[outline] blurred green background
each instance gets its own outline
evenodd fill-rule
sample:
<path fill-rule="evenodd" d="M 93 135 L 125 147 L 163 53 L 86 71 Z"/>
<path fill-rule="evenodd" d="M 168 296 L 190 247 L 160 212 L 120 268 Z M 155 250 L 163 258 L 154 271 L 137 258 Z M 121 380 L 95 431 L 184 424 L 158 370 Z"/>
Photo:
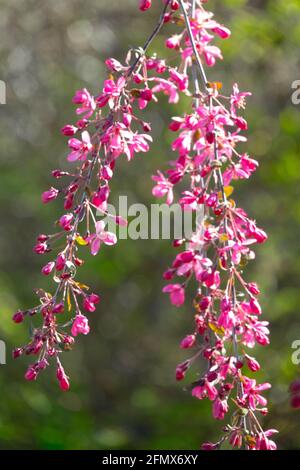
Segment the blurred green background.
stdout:
<path fill-rule="evenodd" d="M 66 142 L 58 130 L 65 124 L 74 120 L 74 107 L 71 102 L 74 91 L 85 86 L 96 94 L 106 74 L 103 60 L 111 55 L 122 61 L 128 48 L 141 45 L 155 23 L 159 8 L 154 8 L 145 14 L 140 13 L 134 0 L 47 0 L 0 0 L 0 78 L 7 83 L 7 104 L 0 107 L 1 185 L 0 272 L 0 338 L 7 342 L 7 364 L 0 366 L 0 447 L 4 449 L 197 449 L 202 441 L 217 437 L 223 423 L 212 422 L 210 404 L 195 400 L 174 379 L 175 365 L 187 356 L 177 347 L 181 337 L 190 331 L 193 312 L 188 303 L 180 312 L 169 305 L 167 297 L 161 293 L 163 271 L 175 255 L 169 241 L 120 241 L 115 248 L 105 248 L 95 260 L 89 257 L 79 276 L 104 296 L 97 313 L 89 315 L 92 331 L 89 337 L 80 337 L 73 352 L 64 356 L 64 364 L 72 380 L 71 392 L 63 394 L 58 390 L 54 368 L 42 375 L 35 384 L 23 380 L 27 359 L 11 360 L 11 348 L 25 342 L 28 334 L 27 327 L 14 325 L 10 317 L 16 309 L 34 305 L 33 288 L 48 284 L 39 274 L 42 260 L 31 252 L 36 233 L 49 231 L 51 224 L 61 213 L 60 202 L 42 208 L 39 194 L 53 184 L 49 170 L 65 164 Z M 260 169 L 250 181 L 237 186 L 235 197 L 269 233 L 269 241 L 257 250 L 257 259 L 248 269 L 249 280 L 257 279 L 263 287 L 264 316 L 272 323 L 271 346 L 256 352 L 263 358 L 264 370 L 258 378 L 273 382 L 270 414 L 265 420 L 266 426 L 280 429 L 278 440 L 281 449 L 300 448 L 299 412 L 289 408 L 288 383 L 300 374 L 298 367 L 291 363 L 291 341 L 300 339 L 299 306 L 300 253 L 299 248 L 300 196 L 300 107 L 291 103 L 291 83 L 300 78 L 300 0 L 215 0 L 208 3 L 218 19 L 232 28 L 232 39 L 222 42 L 224 61 L 208 73 L 212 80 L 221 80 L 226 92 L 230 92 L 232 83 L 239 82 L 241 90 L 251 90 L 254 96 L 248 100 L 249 140 L 247 151 L 260 161 Z M 154 123 L 155 142 L 148 154 L 141 154 L 132 163 L 120 162 L 112 194 L 127 194 L 131 202 L 152 203 L 150 176 L 171 157 L 170 142 L 172 137 L 165 127 L 169 117 L 183 111 L 182 105 L 171 108 L 163 98 L 158 107 L 153 106 L 146 111 L 146 118 Z M 153 43 L 152 50 L 163 51 L 163 37 Z M 173 29 L 168 25 L 162 35 Z"/>

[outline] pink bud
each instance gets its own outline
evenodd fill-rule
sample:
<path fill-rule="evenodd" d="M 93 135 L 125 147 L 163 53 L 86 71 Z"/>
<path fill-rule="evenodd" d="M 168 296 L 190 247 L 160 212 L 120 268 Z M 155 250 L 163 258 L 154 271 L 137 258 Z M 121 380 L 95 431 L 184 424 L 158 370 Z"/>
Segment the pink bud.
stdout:
<path fill-rule="evenodd" d="M 218 398 L 214 401 L 213 406 L 213 415 L 215 419 L 219 420 L 223 420 L 225 415 L 228 411 L 228 404 L 227 400 L 222 400 L 219 398 Z"/>
<path fill-rule="evenodd" d="M 55 305 L 54 306 L 52 310 L 53 313 L 55 314 L 59 313 L 63 313 L 64 309 L 64 304 L 65 303 L 61 302 Z"/>
<path fill-rule="evenodd" d="M 65 210 L 69 210 L 71 209 L 73 205 L 74 195 L 72 194 L 68 194 L 68 195 L 65 199 L 64 204 L 64 208 Z"/>
<path fill-rule="evenodd" d="M 170 300 L 173 305 L 177 307 L 181 306 L 184 303 L 185 299 L 185 289 L 179 284 L 170 284 L 166 286 L 161 290 L 165 293 L 169 293 L 170 295 Z"/>
<path fill-rule="evenodd" d="M 289 388 L 291 393 L 299 393 L 300 395 L 300 380 L 296 380 L 294 381 L 290 384 L 290 388 Z"/>
<path fill-rule="evenodd" d="M 96 309 L 95 304 L 97 304 L 100 302 L 100 298 L 99 296 L 95 294 L 91 294 L 91 295 L 85 297 L 83 304 L 84 309 L 89 312 L 94 312 Z"/>
<path fill-rule="evenodd" d="M 300 407 L 300 395 L 296 395 L 292 396 L 292 397 L 290 401 L 290 404 L 292 408 L 299 409 Z"/>
<path fill-rule="evenodd" d="M 182 349 L 186 349 L 190 348 L 195 344 L 196 338 L 195 334 L 191 334 L 193 335 L 188 335 L 181 341 L 180 346 Z"/>
<path fill-rule="evenodd" d="M 207 451 L 213 451 L 218 449 L 218 445 L 210 442 L 206 442 L 202 444 L 201 449 Z"/>
<path fill-rule="evenodd" d="M 25 374 L 25 379 L 29 381 L 31 381 L 36 380 L 37 376 L 37 372 L 35 368 L 33 366 L 29 366 Z"/>
<path fill-rule="evenodd" d="M 66 136 L 72 136 L 76 133 L 78 129 L 73 125 L 65 125 L 61 130 L 62 133 Z"/>
<path fill-rule="evenodd" d="M 73 323 L 71 330 L 73 336 L 76 336 L 80 333 L 85 335 L 89 333 L 90 329 L 88 323 L 88 319 L 83 315 L 79 313 L 80 314 L 77 314 Z"/>
<path fill-rule="evenodd" d="M 115 219 L 115 223 L 118 225 L 122 226 L 126 226 L 128 225 L 128 221 L 122 217 L 120 216 L 116 216 Z"/>
<path fill-rule="evenodd" d="M 13 357 L 14 359 L 20 357 L 23 353 L 23 349 L 21 348 L 15 348 L 13 351 Z"/>
<path fill-rule="evenodd" d="M 70 213 L 68 214 L 64 214 L 59 220 L 59 225 L 66 231 L 70 231 L 72 227 L 71 223 L 73 219 L 74 215 Z"/>
<path fill-rule="evenodd" d="M 236 117 L 234 120 L 234 121 L 236 125 L 236 126 L 242 130 L 247 130 L 248 126 L 247 122 L 244 118 L 240 117 Z"/>
<path fill-rule="evenodd" d="M 113 173 L 112 169 L 108 166 L 104 166 L 102 169 L 101 176 L 106 180 L 110 180 L 112 178 L 113 174 Z"/>
<path fill-rule="evenodd" d="M 68 391 L 70 387 L 69 381 L 62 366 L 60 364 L 57 369 L 57 377 L 61 390 L 66 391 Z"/>
<path fill-rule="evenodd" d="M 12 318 L 15 323 L 22 323 L 24 319 L 24 312 L 20 311 L 17 311 L 13 316 Z"/>
<path fill-rule="evenodd" d="M 211 30 L 223 39 L 226 39 L 230 37 L 231 33 L 231 31 L 229 29 L 222 25 L 219 25 Z"/>
<path fill-rule="evenodd" d="M 262 313 L 262 310 L 260 305 L 257 299 L 255 298 L 251 298 L 249 303 L 250 307 L 250 310 L 252 314 L 259 315 Z"/>
<path fill-rule="evenodd" d="M 48 275 L 51 273 L 55 265 L 55 263 L 53 262 L 49 262 L 42 268 L 41 272 L 43 272 L 41 273 L 47 276 Z"/>
<path fill-rule="evenodd" d="M 177 365 L 176 370 L 176 380 L 179 381 L 183 380 L 185 376 L 185 374 L 189 367 L 190 363 L 188 360 L 182 363 Z"/>
<path fill-rule="evenodd" d="M 64 254 L 62 253 L 60 253 L 57 258 L 56 261 L 56 269 L 59 271 L 63 270 L 65 266 L 66 259 Z"/>
<path fill-rule="evenodd" d="M 149 9 L 151 7 L 152 1 L 150 0 L 139 0 L 139 8 L 141 11 L 145 11 Z"/>
<path fill-rule="evenodd" d="M 142 90 L 140 94 L 140 98 L 144 100 L 149 102 L 150 101 L 152 100 L 153 94 L 152 96 L 152 92 L 149 88 L 145 88 L 147 89 Z"/>
<path fill-rule="evenodd" d="M 48 249 L 48 247 L 46 243 L 39 243 L 35 245 L 33 249 L 35 253 L 40 254 L 44 254 Z"/>
<path fill-rule="evenodd" d="M 37 241 L 42 242 L 44 242 L 48 240 L 49 236 L 44 234 L 40 234 L 37 238 Z"/>
<path fill-rule="evenodd" d="M 167 48 L 174 49 L 180 47 L 181 35 L 173 35 L 173 36 L 167 39 L 165 43 Z"/>
<path fill-rule="evenodd" d="M 246 286 L 249 292 L 253 294 L 253 295 L 257 295 L 260 294 L 260 291 L 256 283 L 254 282 L 250 283 L 247 283 Z"/>
<path fill-rule="evenodd" d="M 59 192 L 58 190 L 52 187 L 49 190 L 42 193 L 42 201 L 43 203 L 47 203 L 53 200 L 58 196 Z"/>
<path fill-rule="evenodd" d="M 63 176 L 69 175 L 67 174 L 69 173 L 59 170 L 54 170 L 52 171 L 52 175 L 54 178 L 58 178 L 57 179 L 62 177 Z"/>
<path fill-rule="evenodd" d="M 170 5 L 171 9 L 175 11 L 179 9 L 180 6 L 178 0 L 171 0 Z"/>
<path fill-rule="evenodd" d="M 247 359 L 247 365 L 250 370 L 254 372 L 258 371 L 260 369 L 260 365 L 256 359 L 252 357 L 247 355 L 246 357 Z"/>

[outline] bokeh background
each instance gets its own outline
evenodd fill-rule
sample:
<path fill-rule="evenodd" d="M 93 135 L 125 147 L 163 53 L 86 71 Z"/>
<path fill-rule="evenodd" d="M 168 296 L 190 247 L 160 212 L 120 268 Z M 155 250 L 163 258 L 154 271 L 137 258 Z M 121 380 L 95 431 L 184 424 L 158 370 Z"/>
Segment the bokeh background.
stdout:
<path fill-rule="evenodd" d="M 65 164 L 66 142 L 58 130 L 66 123 L 72 122 L 74 107 L 70 102 L 75 89 L 87 87 L 96 94 L 106 73 L 104 65 L 105 57 L 112 56 L 122 60 L 128 48 L 142 44 L 156 22 L 158 7 L 142 15 L 137 8 L 135 0 L 48 0 L 0 0 L 0 78 L 7 83 L 7 104 L 0 106 L 1 210 L 0 245 L 0 338 L 7 342 L 7 364 L 0 366 L 0 448 L 8 449 L 197 449 L 202 441 L 215 438 L 222 425 L 212 421 L 209 404 L 195 400 L 174 379 L 175 364 L 186 356 L 178 347 L 181 337 L 189 331 L 193 313 L 188 304 L 179 311 L 169 305 L 168 299 L 161 294 L 161 274 L 174 255 L 169 241 L 120 241 L 116 247 L 104 249 L 96 259 L 89 258 L 80 276 L 104 296 L 96 314 L 89 314 L 93 332 L 87 337 L 81 337 L 72 353 L 64 355 L 64 363 L 72 380 L 72 390 L 65 394 L 59 392 L 53 368 L 34 383 L 23 381 L 27 358 L 13 361 L 10 353 L 13 346 L 23 344 L 28 336 L 27 326 L 13 324 L 10 317 L 16 309 L 30 307 L 35 302 L 33 288 L 48 285 L 40 276 L 41 258 L 32 254 L 33 240 L 37 233 L 49 231 L 52 223 L 61 213 L 60 202 L 42 207 L 39 194 L 52 184 L 50 170 Z M 224 61 L 210 72 L 211 80 L 221 80 L 226 92 L 236 80 L 242 90 L 251 90 L 254 96 L 248 100 L 247 116 L 250 126 L 248 152 L 260 161 L 260 169 L 252 179 L 237 186 L 235 197 L 269 233 L 269 241 L 257 250 L 257 259 L 248 269 L 249 279 L 257 279 L 263 288 L 264 316 L 272 323 L 271 346 L 258 352 L 259 357 L 263 357 L 264 371 L 258 378 L 265 378 L 273 383 L 270 414 L 265 420 L 267 426 L 280 429 L 278 440 L 281 449 L 300 448 L 299 412 L 289 408 L 288 384 L 300 374 L 299 368 L 291 362 L 291 342 L 300 338 L 299 305 L 300 254 L 299 249 L 300 195 L 300 107 L 291 103 L 291 83 L 299 78 L 300 2 L 296 0 L 216 0 L 208 3 L 218 19 L 231 27 L 232 40 L 222 42 Z M 121 162 L 114 185 L 114 195 L 127 194 L 131 202 L 152 203 L 150 176 L 171 157 L 169 145 L 171 137 L 165 125 L 170 116 L 182 111 L 181 106 L 172 109 L 163 98 L 160 107 L 150 107 L 146 115 L 154 124 L 155 141 L 150 152 L 139 156 L 131 164 Z M 163 37 L 153 43 L 152 50 L 162 51 Z"/>

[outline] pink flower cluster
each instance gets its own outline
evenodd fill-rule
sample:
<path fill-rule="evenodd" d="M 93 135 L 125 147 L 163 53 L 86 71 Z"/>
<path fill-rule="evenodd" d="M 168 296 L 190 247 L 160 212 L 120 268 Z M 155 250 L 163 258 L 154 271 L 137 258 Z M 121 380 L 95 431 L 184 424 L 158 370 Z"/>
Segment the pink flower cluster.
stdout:
<path fill-rule="evenodd" d="M 263 431 L 256 415 L 267 413 L 267 401 L 263 393 L 272 386 L 268 383 L 259 384 L 247 375 L 260 370 L 259 362 L 247 353 L 246 348 L 269 344 L 268 322 L 261 319 L 262 310 L 258 298 L 260 292 L 256 283 L 247 281 L 243 271 L 247 263 L 255 257 L 253 245 L 263 243 L 267 238 L 266 234 L 231 197 L 233 190 L 232 184 L 235 180 L 248 179 L 258 167 L 258 162 L 246 154 L 239 151 L 239 144 L 247 140 L 243 133 L 247 128 L 247 123 L 241 112 L 250 93 L 240 91 L 236 83 L 228 97 L 221 92 L 222 85 L 217 82 L 208 82 L 201 62 L 213 67 L 216 59 L 222 58 L 220 49 L 210 43 L 216 35 L 226 40 L 230 35 L 230 30 L 214 21 L 212 14 L 205 11 L 201 2 L 179 2 L 183 13 L 179 18 L 186 24 L 182 31 L 166 40 L 166 47 L 178 50 L 180 57 L 179 71 L 190 78 L 191 110 L 183 115 L 172 119 L 169 128 L 175 135 L 171 148 L 177 155 L 166 172 L 159 171 L 154 180 L 153 196 L 165 197 L 168 204 L 173 203 L 175 191 L 180 194 L 179 201 L 184 211 L 195 211 L 197 218 L 197 228 L 189 239 L 175 240 L 175 248 L 184 247 L 164 274 L 167 284 L 163 289 L 175 307 L 184 305 L 187 289 L 194 289 L 194 324 L 191 331 L 181 342 L 181 348 L 191 350 L 191 356 L 176 367 L 176 380 L 182 380 L 192 365 L 198 365 L 200 375 L 193 384 L 192 395 L 200 400 L 207 398 L 212 402 L 212 414 L 215 419 L 222 420 L 231 412 L 231 420 L 224 429 L 224 435 L 217 444 L 205 443 L 203 449 L 217 449 L 226 442 L 233 447 L 249 449 L 272 450 L 277 446 L 268 438 L 275 430 Z M 202 91 L 199 85 L 199 79 L 203 82 Z"/>
<path fill-rule="evenodd" d="M 163 289 L 175 307 L 184 305 L 187 289 L 193 290 L 194 323 L 191 330 L 181 342 L 181 348 L 191 351 L 190 357 L 176 367 L 176 379 L 182 381 L 192 365 L 199 365 L 199 375 L 192 387 L 192 395 L 200 400 L 207 398 L 212 402 L 212 414 L 215 419 L 222 420 L 230 413 L 231 417 L 219 442 L 203 444 L 203 449 L 212 450 L 219 448 L 226 442 L 233 447 L 249 449 L 272 450 L 277 446 L 269 438 L 275 430 L 263 431 L 257 416 L 267 414 L 265 391 L 271 387 L 269 383 L 257 384 L 251 375 L 260 369 L 260 363 L 245 349 L 268 344 L 268 322 L 261 320 L 262 311 L 258 298 L 260 292 L 256 283 L 245 279 L 244 266 L 255 257 L 253 246 L 264 242 L 268 236 L 231 197 L 234 180 L 248 179 L 257 168 L 257 161 L 239 150 L 239 145 L 247 140 L 243 133 L 247 128 L 247 122 L 241 114 L 248 92 L 241 92 L 236 83 L 229 95 L 223 95 L 221 83 L 207 81 L 203 64 L 212 67 L 222 56 L 221 49 L 212 43 L 216 39 L 228 39 L 230 30 L 219 23 L 203 8 L 204 0 L 163 0 L 163 9 L 159 22 L 142 49 L 129 51 L 124 65 L 112 57 L 106 60 L 109 76 L 94 96 L 86 89 L 78 90 L 73 99 L 76 109 L 77 121 L 63 127 L 62 132 L 68 139 L 70 171 L 54 170 L 52 174 L 60 187 L 52 186 L 41 195 L 45 204 L 61 196 L 64 201 L 64 213 L 58 218 L 56 233 L 38 235 L 34 253 L 51 256 L 42 269 L 43 276 L 52 276 L 56 287 L 53 294 L 38 289 L 39 304 L 30 309 L 16 312 L 12 318 L 18 324 L 26 317 L 38 317 L 29 344 L 14 350 L 15 358 L 24 353 L 37 357 L 24 376 L 28 380 L 35 380 L 53 357 L 57 365 L 57 379 L 62 390 L 69 390 L 69 381 L 60 361 L 61 352 L 72 348 L 75 336 L 88 334 L 90 330 L 86 313 L 94 312 L 101 297 L 89 291 L 89 287 L 77 280 L 77 271 L 83 263 L 80 251 L 89 248 L 92 255 L 97 255 L 102 245 L 114 245 L 117 241 L 115 234 L 107 231 L 104 218 L 112 217 L 116 225 L 127 225 L 125 220 L 108 213 L 107 206 L 111 183 L 119 156 L 132 160 L 135 155 L 149 151 L 151 125 L 138 116 L 151 102 L 157 102 L 160 94 L 166 95 L 170 103 L 177 103 L 183 93 L 190 98 L 191 106 L 183 115 L 172 119 L 169 128 L 175 135 L 172 145 L 176 157 L 165 172 L 159 171 L 154 177 L 153 195 L 172 203 L 176 193 L 180 192 L 179 201 L 183 210 L 196 212 L 197 228 L 189 239 L 175 240 L 175 248 L 184 247 L 164 274 L 167 284 Z M 166 48 L 172 52 L 172 67 L 166 59 L 146 55 L 147 47 L 163 25 L 169 23 L 181 29 L 166 40 Z M 139 0 L 139 9 L 144 12 L 151 7 L 151 0 Z M 178 66 L 174 65 L 174 52 L 178 58 Z"/>
<path fill-rule="evenodd" d="M 113 245 L 117 243 L 117 236 L 106 229 L 105 218 L 109 217 L 118 225 L 127 226 L 127 220 L 109 213 L 107 209 L 110 192 L 110 182 L 114 175 L 117 159 L 124 155 L 129 161 L 138 153 L 147 152 L 152 139 L 149 133 L 152 127 L 136 115 L 136 110 L 142 109 L 152 100 L 156 100 L 155 94 L 159 89 L 151 91 L 148 82 L 148 73 L 153 70 L 160 74 L 168 70 L 163 61 L 159 61 L 154 57 L 146 57 L 146 49 L 155 35 L 152 34 L 143 49 L 139 50 L 132 59 L 132 53 L 128 53 L 125 65 L 112 58 L 106 60 L 109 77 L 94 97 L 87 89 L 77 90 L 73 99 L 76 109 L 77 119 L 75 123 L 65 125 L 61 130 L 63 135 L 67 137 L 69 150 L 67 160 L 71 166 L 69 171 L 53 170 L 52 175 L 59 185 L 52 186 L 42 194 L 42 203 L 47 204 L 59 197 L 63 198 L 64 213 L 56 221 L 57 232 L 38 235 L 34 250 L 35 254 L 50 256 L 40 271 L 45 276 L 52 276 L 56 288 L 52 294 L 41 289 L 35 290 L 39 300 L 36 306 L 26 310 L 16 312 L 13 316 L 15 323 L 21 323 L 27 317 L 36 318 L 29 343 L 14 350 L 13 354 L 15 358 L 25 354 L 34 356 L 35 360 L 29 367 L 25 375 L 26 380 L 36 380 L 40 372 L 48 366 L 51 359 L 56 360 L 57 370 L 57 379 L 62 390 L 69 390 L 69 381 L 60 360 L 61 352 L 72 349 L 76 337 L 80 334 L 87 335 L 90 330 L 87 314 L 94 312 L 101 296 L 91 292 L 88 286 L 77 280 L 77 272 L 84 262 L 80 253 L 88 248 L 92 255 L 97 255 L 102 245 Z M 176 92 L 181 75 L 168 69 L 170 78 L 164 82 Z M 158 25 L 158 30 L 163 25 L 168 2 L 164 6 Z M 160 85 L 160 78 L 155 77 L 156 87 Z"/>

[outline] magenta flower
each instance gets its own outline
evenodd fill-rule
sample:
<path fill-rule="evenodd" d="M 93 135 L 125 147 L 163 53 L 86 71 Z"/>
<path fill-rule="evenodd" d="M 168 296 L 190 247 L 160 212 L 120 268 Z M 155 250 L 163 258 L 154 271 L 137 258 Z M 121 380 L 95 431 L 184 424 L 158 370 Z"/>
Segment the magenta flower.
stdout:
<path fill-rule="evenodd" d="M 42 195 L 42 201 L 43 203 L 47 203 L 57 198 L 59 192 L 60 191 L 55 188 L 51 187 L 48 191 L 45 191 Z"/>
<path fill-rule="evenodd" d="M 216 399 L 213 404 L 213 415 L 215 419 L 219 420 L 223 420 L 225 416 L 229 409 L 227 400 L 221 400 L 220 398 L 216 398 Z"/>
<path fill-rule="evenodd" d="M 96 104 L 94 98 L 92 97 L 87 89 L 81 89 L 83 90 L 78 90 L 73 98 L 73 103 L 81 105 L 76 109 L 76 114 L 81 114 L 85 113 L 83 118 L 89 118 L 94 112 L 96 108 Z M 70 134 L 66 134 L 64 135 L 68 135 Z"/>
<path fill-rule="evenodd" d="M 69 147 L 73 150 L 69 153 L 68 157 L 68 161 L 86 160 L 88 155 L 92 150 L 93 149 L 93 145 L 92 145 L 89 133 L 87 131 L 83 131 L 81 137 L 82 135 L 82 140 L 76 139 L 78 138 L 73 138 L 69 139 L 68 143 Z"/>
<path fill-rule="evenodd" d="M 158 175 L 152 176 L 152 180 L 156 182 L 156 186 L 153 187 L 152 192 L 153 195 L 158 198 L 163 197 L 167 194 L 167 199 L 166 201 L 168 205 L 172 204 L 174 196 L 173 195 L 173 184 L 159 171 L 158 170 Z"/>
<path fill-rule="evenodd" d="M 61 390 L 66 391 L 68 391 L 70 387 L 69 380 L 69 379 L 65 373 L 65 372 L 63 368 L 59 362 L 56 374 Z"/>
<path fill-rule="evenodd" d="M 93 312 L 96 310 L 96 306 L 100 301 L 100 296 L 99 296 L 96 294 L 90 294 L 84 298 L 83 306 L 85 310 L 89 312 Z"/>
<path fill-rule="evenodd" d="M 173 305 L 177 307 L 179 307 L 184 303 L 185 299 L 185 289 L 179 284 L 169 284 L 164 287 L 162 291 L 165 293 L 169 293 L 170 295 L 170 300 Z"/>
<path fill-rule="evenodd" d="M 98 221 L 95 226 L 96 230 L 95 234 L 91 235 L 88 239 L 91 249 L 91 254 L 93 255 L 97 255 L 100 249 L 101 245 L 102 242 L 107 245 L 113 245 L 117 243 L 117 238 L 115 234 L 111 232 L 105 231 L 105 222 L 103 221 Z"/>
<path fill-rule="evenodd" d="M 180 347 L 184 349 L 188 349 L 192 347 L 195 343 L 196 339 L 196 335 L 194 334 L 190 335 L 188 335 L 181 341 L 180 346 Z"/>
<path fill-rule="evenodd" d="M 270 429 L 260 433 L 257 439 L 256 440 L 255 449 L 260 450 L 276 450 L 277 448 L 275 442 L 269 439 L 269 436 L 273 435 L 273 434 L 278 432 L 278 431 L 274 429 Z"/>
<path fill-rule="evenodd" d="M 258 385 L 256 385 L 256 380 L 252 379 L 250 379 L 244 376 L 243 379 L 244 385 L 244 389 L 243 400 L 247 400 L 249 404 L 250 409 L 255 411 L 258 404 L 264 407 L 267 403 L 267 400 L 259 393 L 266 390 L 267 390 L 272 387 L 270 383 L 265 383 Z"/>
<path fill-rule="evenodd" d="M 59 225 L 66 231 L 70 231 L 72 227 L 72 223 L 74 218 L 73 214 L 69 213 L 70 214 L 64 214 L 59 220 Z"/>
<path fill-rule="evenodd" d="M 188 77 L 186 74 L 182 74 L 177 71 L 176 69 L 172 68 L 169 69 L 170 78 L 176 85 L 179 90 L 182 91 L 186 91 L 188 87 Z"/>
<path fill-rule="evenodd" d="M 71 330 L 72 335 L 75 337 L 80 333 L 86 335 L 89 333 L 90 329 L 89 325 L 88 324 L 88 319 L 83 315 L 79 313 L 80 314 L 77 314 L 74 321 L 73 322 Z"/>
<path fill-rule="evenodd" d="M 205 380 L 203 384 L 195 386 L 192 390 L 192 396 L 193 396 L 201 400 L 208 396 L 209 400 L 214 401 L 216 398 L 218 394 L 217 389 L 207 380 Z"/>
<path fill-rule="evenodd" d="M 149 9 L 151 7 L 152 1 L 150 0 L 139 0 L 139 8 L 141 11 L 145 11 Z"/>
<path fill-rule="evenodd" d="M 252 93 L 248 92 L 240 92 L 237 84 L 235 83 L 233 86 L 233 92 L 231 96 L 230 103 L 231 101 L 231 114 L 236 117 L 236 110 L 239 109 L 244 109 L 246 104 L 246 102 L 245 98 L 252 95 Z"/>

